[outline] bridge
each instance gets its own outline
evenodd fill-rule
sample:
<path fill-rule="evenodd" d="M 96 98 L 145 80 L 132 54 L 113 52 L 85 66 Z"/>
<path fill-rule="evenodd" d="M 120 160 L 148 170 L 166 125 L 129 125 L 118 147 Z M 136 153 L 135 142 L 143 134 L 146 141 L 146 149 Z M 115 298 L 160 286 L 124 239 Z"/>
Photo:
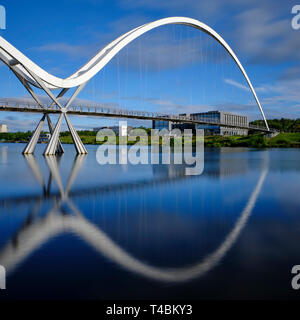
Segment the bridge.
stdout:
<path fill-rule="evenodd" d="M 180 115 L 168 115 L 156 112 L 141 111 L 135 110 L 129 110 L 122 108 L 114 108 L 91 104 L 89 105 L 74 105 L 69 106 L 68 114 L 72 115 L 97 116 L 104 117 L 123 118 L 145 120 L 157 120 L 168 121 L 178 123 L 189 123 L 197 125 L 197 124 L 214 125 L 232 128 L 244 129 L 267 133 L 277 132 L 276 130 L 262 126 L 249 125 L 247 126 L 237 125 L 219 121 L 211 121 L 211 120 L 201 116 L 196 120 L 189 118 L 191 117 Z M 0 99 L 0 111 L 23 112 L 49 114 L 60 114 L 61 112 L 58 106 L 52 108 L 49 107 L 45 109 L 36 103 L 31 103 L 27 100 L 15 99 Z"/>
<path fill-rule="evenodd" d="M 0 58 L 9 68 L 35 101 L 35 104 L 18 103 L 14 105 L 9 104 L 4 101 L 1 105 L 0 110 L 4 111 L 21 112 L 29 112 L 42 113 L 43 115 L 26 147 L 23 152 L 25 154 L 33 154 L 41 132 L 45 119 L 47 118 L 51 138 L 43 155 L 52 155 L 65 152 L 59 140 L 59 135 L 63 118 L 65 119 L 72 137 L 72 139 L 78 154 L 86 154 L 87 152 L 78 134 L 74 128 L 68 116 L 68 115 L 82 115 L 108 117 L 118 117 L 131 119 L 171 121 L 180 123 L 207 124 L 219 125 L 268 133 L 276 132 L 269 128 L 264 112 L 251 82 L 244 68 L 231 48 L 223 38 L 214 30 L 205 24 L 197 20 L 185 17 L 170 17 L 145 24 L 126 33 L 110 43 L 101 50 L 89 61 L 85 65 L 72 75 L 65 79 L 59 78 L 49 73 L 37 65 L 2 37 L 0 37 Z M 74 105 L 76 98 L 90 80 L 101 70 L 125 47 L 133 41 L 149 31 L 162 26 L 171 24 L 179 24 L 194 28 L 204 32 L 214 39 L 227 51 L 238 67 L 246 81 L 259 109 L 264 121 L 265 127 L 258 127 L 250 126 L 244 127 L 217 122 L 212 122 L 205 119 L 201 119 L 193 120 L 186 116 L 171 115 L 165 115 L 153 112 L 125 110 L 108 108 L 98 108 L 91 106 L 79 106 Z M 43 91 L 51 100 L 51 104 L 47 106 L 44 104 L 34 90 L 34 87 Z M 61 99 L 72 87 L 74 91 L 70 98 L 69 97 L 64 105 Z M 55 114 L 60 114 L 55 127 L 51 121 L 49 114 Z M 61 91 L 57 94 L 54 93 L 56 89 Z"/>

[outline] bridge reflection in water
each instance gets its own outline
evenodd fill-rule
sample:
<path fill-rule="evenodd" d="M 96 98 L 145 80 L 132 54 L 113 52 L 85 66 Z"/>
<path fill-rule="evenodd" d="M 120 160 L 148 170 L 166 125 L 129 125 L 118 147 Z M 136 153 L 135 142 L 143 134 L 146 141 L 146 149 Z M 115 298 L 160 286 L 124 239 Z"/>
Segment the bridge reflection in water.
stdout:
<path fill-rule="evenodd" d="M 28 155 L 24 158 L 43 191 L 42 196 L 33 196 L 5 199 L 0 200 L 0 206 L 6 207 L 18 202 L 23 205 L 28 201 L 31 205 L 34 201 L 34 206 L 23 225 L 13 237 L 0 250 L 0 264 L 6 267 L 7 272 L 11 273 L 44 244 L 50 241 L 53 237 L 68 232 L 75 234 L 96 250 L 101 255 L 115 264 L 128 271 L 156 281 L 175 283 L 189 281 L 203 275 L 217 265 L 235 243 L 246 224 L 258 197 L 268 171 L 268 159 L 265 160 L 262 166 L 260 175 L 241 212 L 232 228 L 214 250 L 208 254 L 201 261 L 185 267 L 158 267 L 153 264 L 146 262 L 122 248 L 122 245 L 113 240 L 100 226 L 93 223 L 84 215 L 74 202 L 75 198 L 83 195 L 96 196 L 98 201 L 107 194 L 115 194 L 134 189 L 145 189 L 159 184 L 174 183 L 179 180 L 190 182 L 194 180 L 203 179 L 203 176 L 184 176 L 185 166 L 172 165 L 164 166 L 153 166 L 153 173 L 155 178 L 148 181 L 136 181 L 132 183 L 122 183 L 118 185 L 111 185 L 71 192 L 72 187 L 87 157 L 86 155 L 78 155 L 74 160 L 73 166 L 64 189 L 64 187 L 59 169 L 60 157 L 54 156 L 45 158 L 49 172 L 49 179 L 45 181 L 34 155 Z M 209 168 L 203 174 L 221 178 L 225 176 L 237 174 L 242 170 L 247 171 L 247 165 L 238 166 L 238 171 L 226 169 L 227 162 L 224 157 L 222 166 L 218 165 L 219 173 Z M 44 201 L 50 201 L 51 205 L 46 213 L 40 214 Z M 59 193 L 51 196 L 51 186 L 54 180 L 58 187 Z M 237 168 L 231 163 L 230 168 Z"/>

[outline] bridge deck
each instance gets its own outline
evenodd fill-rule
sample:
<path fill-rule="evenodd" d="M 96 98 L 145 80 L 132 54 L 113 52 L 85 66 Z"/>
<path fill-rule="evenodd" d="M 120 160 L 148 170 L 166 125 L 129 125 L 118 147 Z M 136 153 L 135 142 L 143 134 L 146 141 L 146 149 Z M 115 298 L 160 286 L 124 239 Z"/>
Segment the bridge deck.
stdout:
<path fill-rule="evenodd" d="M 67 114 L 72 115 L 97 116 L 104 117 L 123 118 L 145 120 L 152 120 L 171 121 L 177 123 L 187 123 L 196 124 L 213 125 L 231 128 L 236 128 L 249 130 L 253 130 L 266 133 L 275 132 L 277 131 L 273 129 L 268 130 L 266 127 L 252 126 L 254 125 L 244 126 L 212 121 L 204 118 L 195 120 L 185 116 L 173 115 L 168 115 L 152 112 L 110 108 L 98 106 L 70 106 Z M 51 108 L 41 108 L 38 104 L 24 103 L 9 104 L 5 101 L 0 101 L 0 111 L 15 112 L 60 114 L 61 110 L 57 107 Z"/>

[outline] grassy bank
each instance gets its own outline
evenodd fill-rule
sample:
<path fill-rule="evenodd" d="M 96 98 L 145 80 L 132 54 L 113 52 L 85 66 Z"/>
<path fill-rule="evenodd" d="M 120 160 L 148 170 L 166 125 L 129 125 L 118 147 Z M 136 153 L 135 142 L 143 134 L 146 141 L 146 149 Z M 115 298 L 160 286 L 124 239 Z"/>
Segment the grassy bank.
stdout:
<path fill-rule="evenodd" d="M 267 138 L 262 134 L 255 134 L 247 136 L 232 136 L 228 137 L 218 136 L 205 136 L 205 147 L 241 147 L 262 148 L 266 148 L 270 147 L 275 148 L 300 148 L 300 132 L 295 133 L 281 133 L 277 136 L 273 138 Z M 84 144 L 96 144 L 96 135 L 89 135 L 87 132 L 83 133 L 80 132 L 79 134 Z M 61 137 L 61 141 L 64 143 L 73 143 L 70 134 Z M 118 143 L 118 136 L 117 138 L 117 145 Z M 131 142 L 129 145 L 135 143 Z M 150 145 L 150 138 L 149 143 Z"/>
<path fill-rule="evenodd" d="M 6 133 L 0 133 L 0 141 L 3 142 L 26 142 L 31 137 L 32 133 L 33 132 L 27 131 L 29 132 L 24 132 Z"/>
<path fill-rule="evenodd" d="M 205 136 L 205 147 L 239 147 L 262 148 L 266 148 L 270 147 L 275 148 L 300 148 L 300 132 L 296 132 L 294 133 L 281 133 L 277 136 L 273 138 L 267 138 L 262 134 L 255 134 L 247 136 L 232 136 L 228 137 L 218 136 Z M 5 142 L 25 142 L 28 140 L 32 133 L 30 132 L 23 133 L 22 131 L 17 133 L 0 133 L 0 141 Z M 96 144 L 96 133 L 91 131 L 82 131 L 78 133 L 84 144 Z M 67 132 L 63 132 L 60 136 L 61 142 L 68 144 L 73 143 L 70 134 Z M 134 143 L 130 141 L 129 145 Z M 118 143 L 118 136 L 117 138 L 117 145 Z M 150 143 L 150 136 L 149 138 L 149 145 Z"/>
<path fill-rule="evenodd" d="M 273 138 L 267 138 L 262 134 L 255 134 L 247 136 L 241 136 L 223 137 L 219 136 L 205 137 L 205 146 L 210 147 L 242 147 L 265 148 L 269 147 L 274 148 L 300 148 L 300 132 L 295 133 L 281 133 L 277 136 Z"/>

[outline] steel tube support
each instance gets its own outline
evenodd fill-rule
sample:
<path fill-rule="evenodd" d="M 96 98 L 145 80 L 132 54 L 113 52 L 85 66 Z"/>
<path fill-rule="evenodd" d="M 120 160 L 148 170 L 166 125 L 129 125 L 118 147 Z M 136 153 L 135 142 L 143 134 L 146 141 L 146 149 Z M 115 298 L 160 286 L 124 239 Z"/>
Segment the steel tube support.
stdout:
<path fill-rule="evenodd" d="M 44 155 L 48 156 L 49 155 L 55 155 L 57 151 L 57 148 L 59 139 L 59 135 L 61 127 L 63 117 L 63 113 L 61 113 L 58 120 L 52 135 L 47 147 L 44 153 Z"/>
<path fill-rule="evenodd" d="M 35 130 L 27 145 L 23 151 L 23 154 L 33 154 L 37 143 L 40 136 L 41 131 L 44 123 L 45 117 L 46 115 L 44 114 L 38 125 Z"/>
<path fill-rule="evenodd" d="M 86 154 L 88 153 L 78 134 L 71 123 L 66 113 L 64 113 L 64 116 L 66 120 L 69 130 L 71 134 L 74 145 L 78 154 Z"/>
<path fill-rule="evenodd" d="M 47 113 L 47 119 L 49 130 L 51 135 L 53 134 L 54 128 L 51 120 L 49 115 Z M 57 154 L 61 154 L 64 153 L 64 150 L 61 143 L 59 139 L 58 138 L 58 143 L 56 152 Z"/>

